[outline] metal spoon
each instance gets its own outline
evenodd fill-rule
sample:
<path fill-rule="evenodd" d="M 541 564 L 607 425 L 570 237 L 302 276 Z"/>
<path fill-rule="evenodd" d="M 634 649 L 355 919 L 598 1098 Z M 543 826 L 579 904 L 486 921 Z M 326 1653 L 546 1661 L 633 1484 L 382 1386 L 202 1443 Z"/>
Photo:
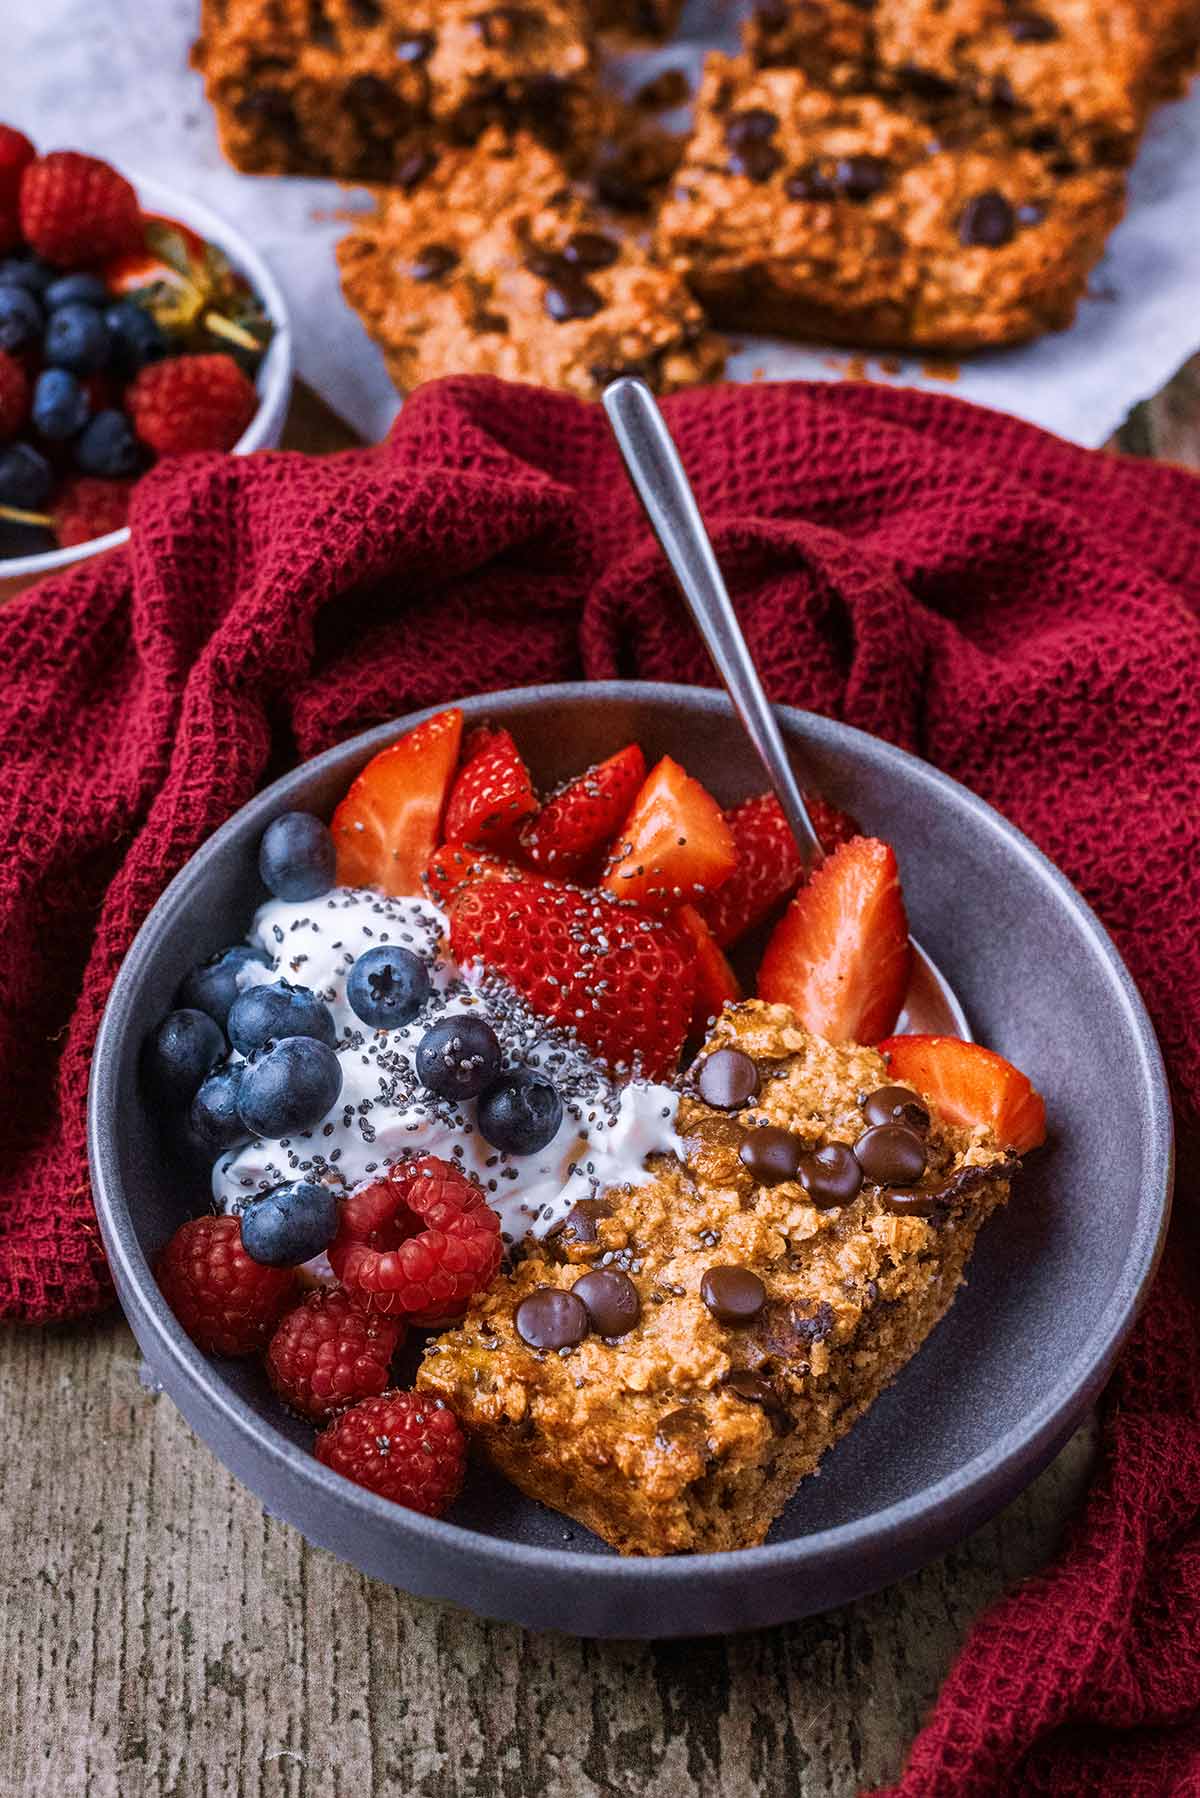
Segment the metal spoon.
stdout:
<path fill-rule="evenodd" d="M 602 398 L 629 476 L 681 589 L 687 605 L 781 805 L 806 867 L 812 867 L 824 854 L 808 814 L 776 718 L 738 622 L 693 493 L 659 407 L 648 387 L 639 379 L 624 376 L 605 388 Z M 914 939 L 912 975 L 898 1029 L 954 1035 L 971 1040 L 965 1014 L 948 981 Z"/>

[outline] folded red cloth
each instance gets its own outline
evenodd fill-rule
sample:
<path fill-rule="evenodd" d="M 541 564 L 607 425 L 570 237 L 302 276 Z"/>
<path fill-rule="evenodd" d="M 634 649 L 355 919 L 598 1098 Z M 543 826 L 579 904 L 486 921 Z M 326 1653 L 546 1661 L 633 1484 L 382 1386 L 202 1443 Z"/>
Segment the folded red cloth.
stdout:
<path fill-rule="evenodd" d="M 221 821 L 283 767 L 383 718 L 484 688 L 586 675 L 710 682 L 711 671 L 623 478 L 601 414 L 557 395 L 462 378 L 421 390 L 382 449 L 315 461 L 292 455 L 199 459 L 157 469 L 137 490 L 132 548 L 39 586 L 0 612 L 3 679 L 0 904 L 0 1315 L 36 1321 L 86 1314 L 111 1297 L 89 1198 L 83 1139 L 87 1072 L 98 1017 L 120 958 L 163 884 Z M 951 399 L 869 385 L 699 390 L 668 401 L 669 416 L 772 696 L 839 716 L 922 754 L 1000 807 L 1056 860 L 1099 909 L 1131 966 L 1159 1027 L 1185 1132 L 1200 1112 L 1200 487 L 1187 472 L 1099 457 Z M 1198 1736 L 1180 1727 L 1200 1703 L 1200 1412 L 1196 1305 L 1170 1258 L 1105 1403 L 1103 1468 L 1063 1561 L 1009 1598 L 975 1630 L 897 1793 L 1177 1791 Z M 1080 1044 L 1081 1076 L 1102 1045 Z"/>

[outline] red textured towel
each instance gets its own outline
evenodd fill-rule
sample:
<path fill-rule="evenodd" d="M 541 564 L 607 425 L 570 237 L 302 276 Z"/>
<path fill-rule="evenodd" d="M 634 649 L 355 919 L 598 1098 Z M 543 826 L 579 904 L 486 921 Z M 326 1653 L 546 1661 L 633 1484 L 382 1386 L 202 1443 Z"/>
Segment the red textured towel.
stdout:
<path fill-rule="evenodd" d="M 3 680 L 0 903 L 0 1315 L 34 1321 L 84 1314 L 110 1297 L 89 1200 L 84 1151 L 85 1084 L 95 1027 L 117 964 L 162 885 L 221 821 L 283 767 L 383 718 L 484 688 L 584 675 L 711 681 L 708 665 L 627 489 L 600 413 L 553 394 L 456 379 L 419 392 L 382 450 L 332 457 L 203 458 L 154 472 L 137 491 L 132 550 L 42 585 L 0 611 Z M 839 716 L 924 755 L 1000 807 L 1057 861 L 1105 917 L 1148 1000 L 1171 1068 L 1185 1143 L 1183 1197 L 1196 1176 L 1185 1149 L 1200 1108 L 1200 485 L 1186 472 L 1098 457 L 949 399 L 867 385 L 702 390 L 668 401 L 670 418 L 772 696 Z M 1196 1308 L 1178 1251 L 1169 1261 L 1105 1403 L 1103 1467 L 1062 1562 L 1006 1601 L 976 1629 L 913 1756 L 903 1795 L 1198 1791 L 1200 1627 L 1200 1405 Z"/>

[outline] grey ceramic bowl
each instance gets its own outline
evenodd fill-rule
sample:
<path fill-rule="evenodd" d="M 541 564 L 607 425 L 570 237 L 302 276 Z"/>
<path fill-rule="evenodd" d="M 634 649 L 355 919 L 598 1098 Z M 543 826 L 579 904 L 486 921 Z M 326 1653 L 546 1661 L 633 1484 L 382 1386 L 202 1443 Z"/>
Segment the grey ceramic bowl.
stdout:
<path fill-rule="evenodd" d="M 148 1363 L 198 1433 L 269 1509 L 365 1572 L 415 1593 L 447 1599 L 489 1616 L 586 1635 L 676 1636 L 765 1625 L 819 1611 L 886 1584 L 950 1547 L 1013 1497 L 1049 1461 L 1098 1394 L 1148 1285 L 1165 1230 L 1171 1182 L 1171 1120 L 1162 1065 L 1149 1020 L 1113 945 L 1080 897 L 1031 844 L 980 800 L 918 760 L 850 728 L 782 708 L 783 731 L 806 778 L 898 847 L 911 917 L 925 945 L 959 990 L 977 1036 L 1025 1068 L 1046 1096 L 1053 1138 L 1020 1179 L 1011 1206 L 986 1227 L 956 1306 L 900 1377 L 798 1493 L 763 1548 L 698 1558 L 621 1559 L 588 1533 L 476 1469 L 450 1523 L 428 1520 L 378 1499 L 321 1467 L 309 1452 L 310 1431 L 282 1413 L 257 1365 L 210 1360 L 191 1344 L 160 1297 L 148 1263 L 179 1223 L 206 1205 L 205 1173 L 181 1161 L 146 1102 L 138 1076 L 138 1049 L 196 959 L 243 935 L 261 895 L 254 868 L 257 839 L 272 816 L 297 806 L 328 814 L 364 761 L 416 720 L 409 717 L 343 744 L 275 783 L 214 835 L 169 887 L 141 929 L 114 987 L 97 1042 L 91 1094 L 90 1144 L 96 1205 L 121 1300 Z M 761 776 L 725 698 L 712 691 L 652 684 L 609 683 L 521 689 L 466 701 L 464 710 L 511 726 L 540 783 L 551 784 L 636 738 L 651 759 L 669 750 L 727 803 L 763 788 Z"/>

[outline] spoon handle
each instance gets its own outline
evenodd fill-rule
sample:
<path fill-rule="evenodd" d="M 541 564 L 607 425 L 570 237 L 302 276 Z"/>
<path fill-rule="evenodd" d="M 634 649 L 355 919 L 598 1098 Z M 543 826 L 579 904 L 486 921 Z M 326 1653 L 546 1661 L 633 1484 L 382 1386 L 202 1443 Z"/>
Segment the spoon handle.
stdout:
<path fill-rule="evenodd" d="M 823 853 L 785 749 L 779 727 L 738 622 L 684 468 L 660 410 L 649 388 L 639 378 L 621 377 L 604 389 L 603 402 L 633 485 L 683 593 L 684 599 L 776 794 L 806 866 L 822 859 Z"/>

